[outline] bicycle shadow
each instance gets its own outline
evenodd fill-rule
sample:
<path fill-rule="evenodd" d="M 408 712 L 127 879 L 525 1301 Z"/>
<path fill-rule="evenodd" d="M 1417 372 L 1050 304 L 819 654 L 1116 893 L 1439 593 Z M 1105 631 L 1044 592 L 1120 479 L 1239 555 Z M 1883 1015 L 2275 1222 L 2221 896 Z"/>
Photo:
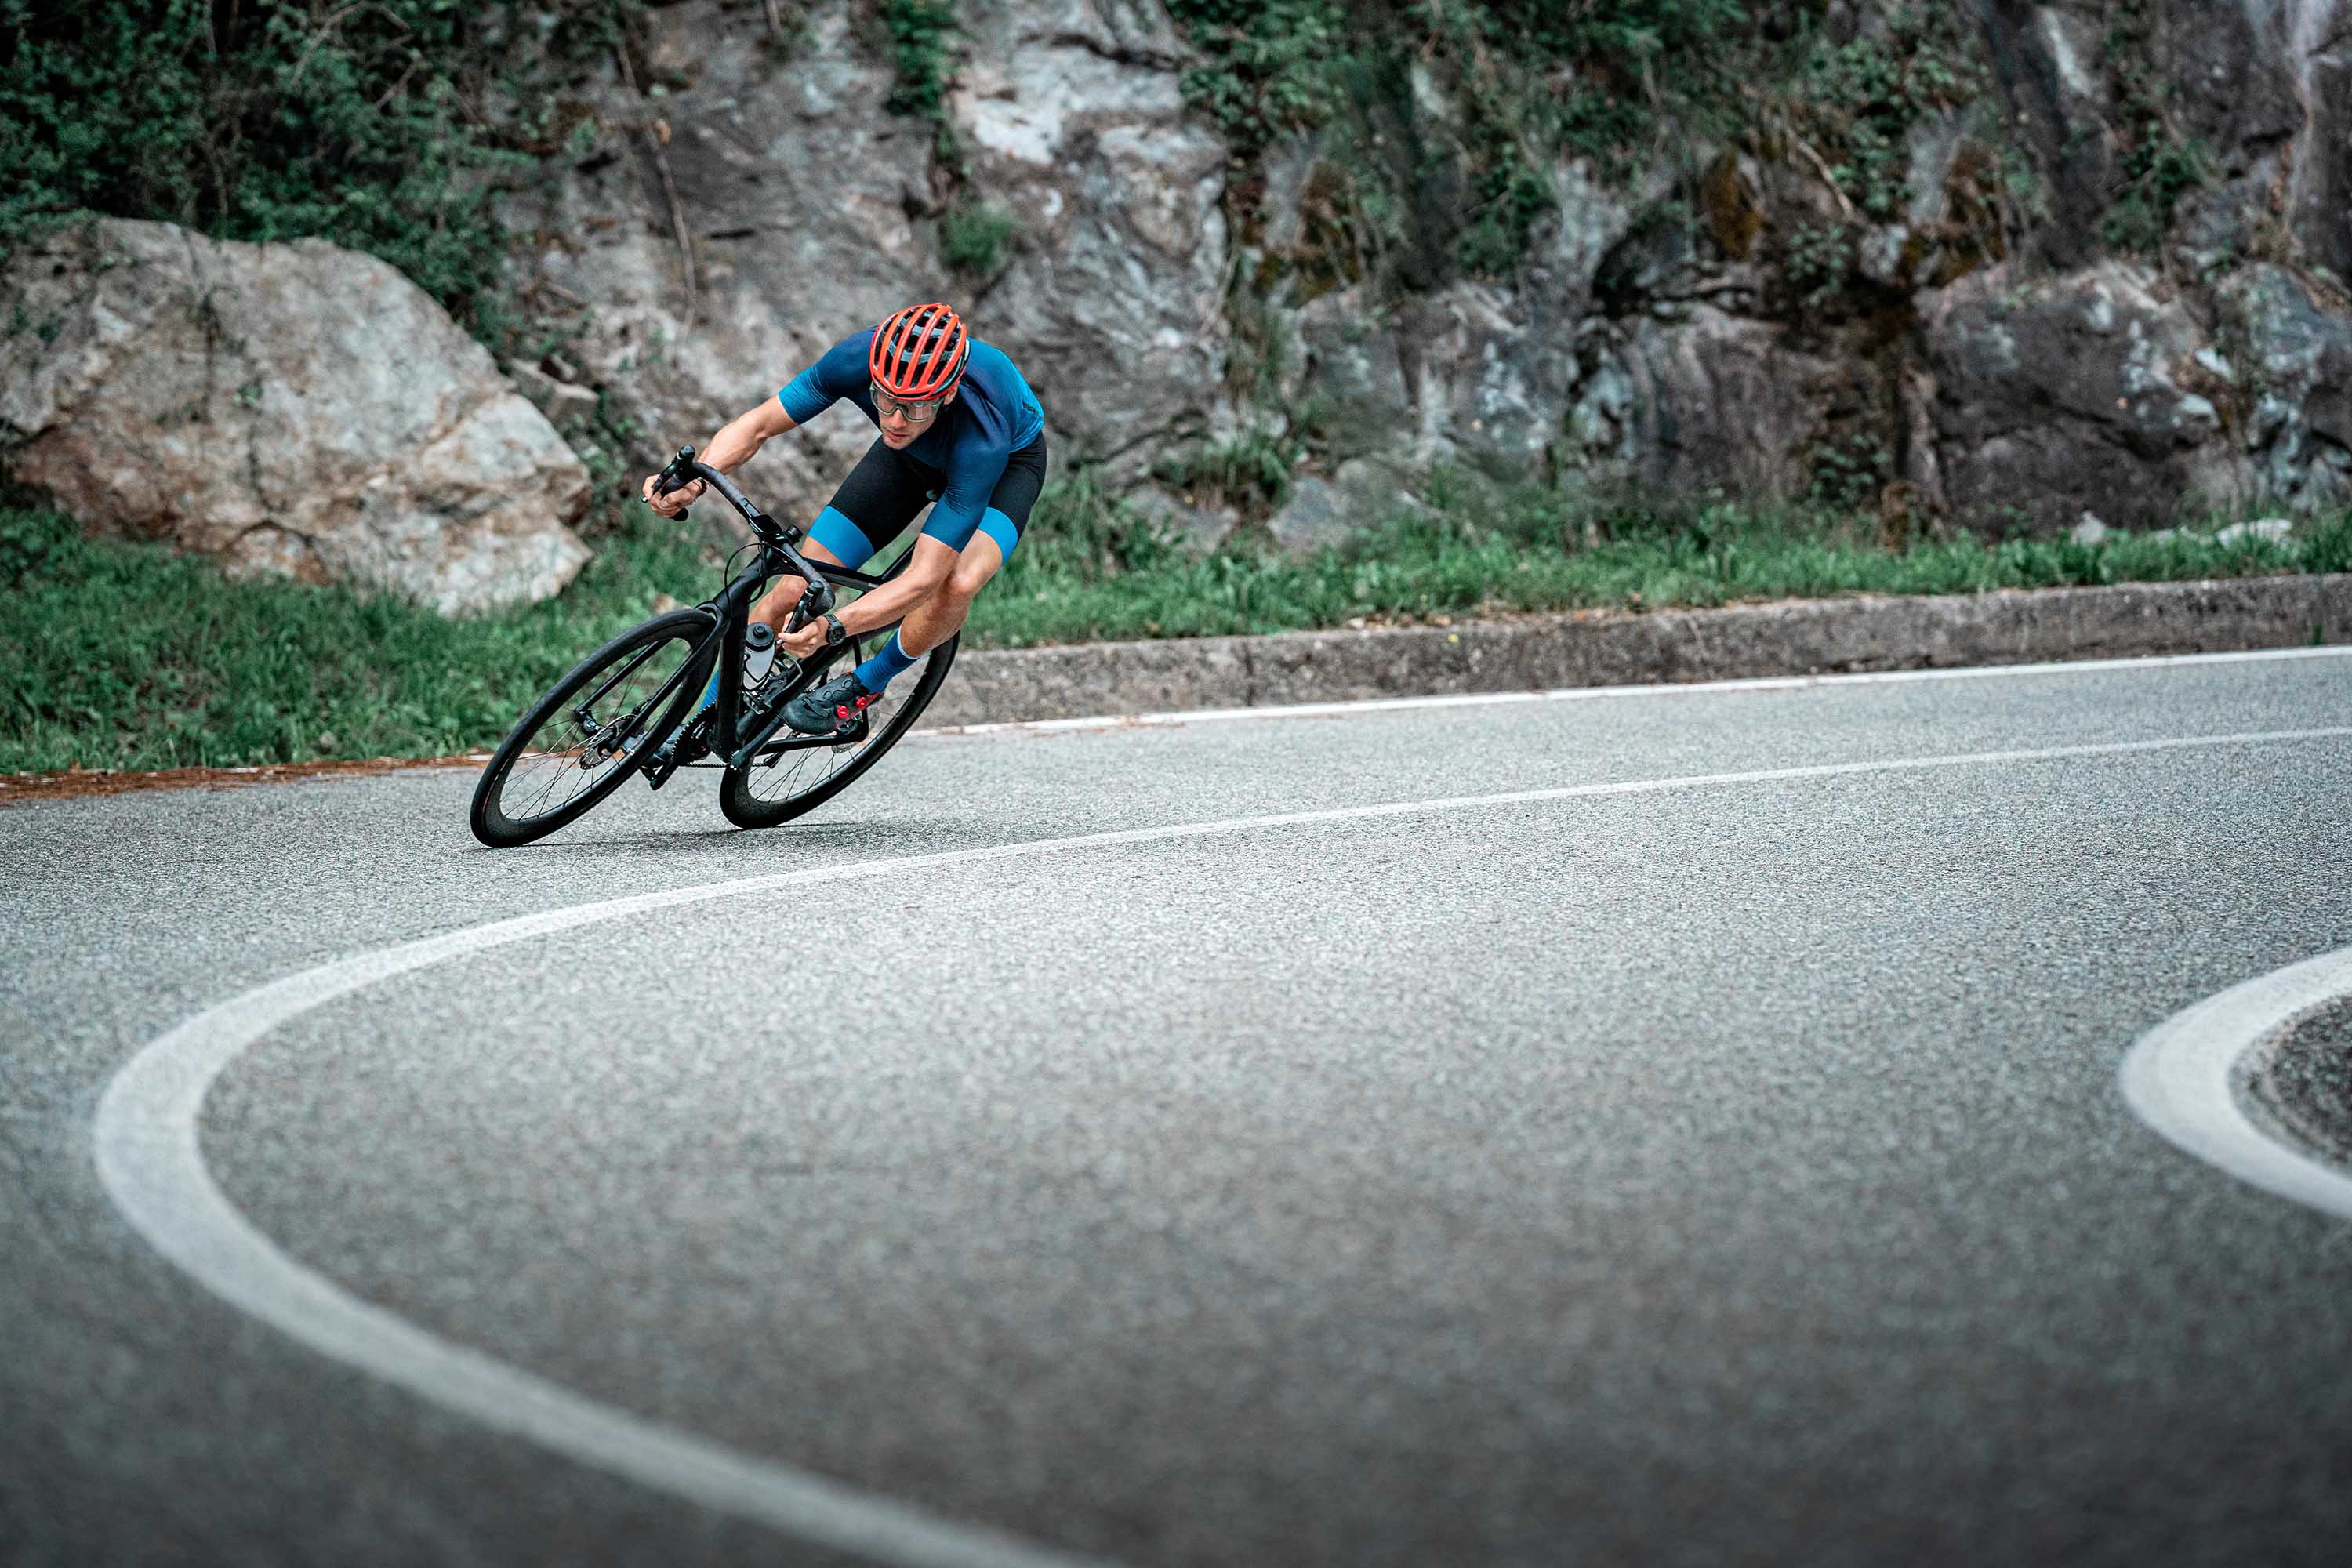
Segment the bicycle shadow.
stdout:
<path fill-rule="evenodd" d="M 791 824 L 770 829 L 747 830 L 722 824 L 703 828 L 583 833 L 575 827 L 528 845 L 495 850 L 474 845 L 474 853 L 541 858 L 589 855 L 608 857 L 615 851 L 648 851 L 672 858 L 723 860 L 735 868 L 759 860 L 763 851 L 801 863 L 809 850 L 857 850 L 856 858 L 887 858 L 973 847 L 987 842 L 982 826 L 968 820 L 921 821 L 863 819 Z"/>

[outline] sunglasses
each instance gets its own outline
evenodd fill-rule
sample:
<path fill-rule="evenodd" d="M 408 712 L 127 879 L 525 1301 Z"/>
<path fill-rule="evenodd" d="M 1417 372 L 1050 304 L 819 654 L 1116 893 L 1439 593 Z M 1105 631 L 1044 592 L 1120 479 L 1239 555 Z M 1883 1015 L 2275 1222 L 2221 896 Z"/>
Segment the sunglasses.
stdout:
<path fill-rule="evenodd" d="M 927 424 L 936 416 L 944 404 L 944 398 L 915 402 L 899 400 L 887 394 L 877 384 L 869 383 L 870 395 L 879 416 L 897 415 L 911 424 Z"/>

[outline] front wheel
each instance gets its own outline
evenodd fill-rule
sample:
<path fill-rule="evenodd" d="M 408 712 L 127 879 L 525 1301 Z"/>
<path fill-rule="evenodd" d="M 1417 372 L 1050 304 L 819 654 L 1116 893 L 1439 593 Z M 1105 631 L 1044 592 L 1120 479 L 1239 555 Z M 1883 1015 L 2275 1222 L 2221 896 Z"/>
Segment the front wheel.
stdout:
<path fill-rule="evenodd" d="M 727 771 L 720 790 L 720 806 L 728 820 L 742 828 L 763 828 L 786 823 L 832 798 L 866 771 L 911 728 L 943 683 L 956 654 L 960 635 L 925 654 L 919 669 L 907 671 L 867 711 L 863 736 L 833 746 L 779 746 L 778 742 L 792 740 L 793 731 L 782 730 L 744 767 Z M 875 647 L 889 635 L 887 629 L 876 640 Z"/>
<path fill-rule="evenodd" d="M 472 800 L 470 825 L 478 840 L 495 848 L 533 842 L 577 819 L 642 767 L 648 754 L 684 717 L 699 687 L 687 677 L 714 623 L 708 611 L 683 608 L 657 616 L 613 639 L 580 663 L 523 716 L 486 766 Z"/>

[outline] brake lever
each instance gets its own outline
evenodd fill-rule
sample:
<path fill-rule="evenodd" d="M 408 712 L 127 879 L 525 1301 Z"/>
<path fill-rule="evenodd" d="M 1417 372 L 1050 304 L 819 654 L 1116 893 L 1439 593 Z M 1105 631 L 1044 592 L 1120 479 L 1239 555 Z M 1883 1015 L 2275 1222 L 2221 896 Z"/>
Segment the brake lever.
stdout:
<path fill-rule="evenodd" d="M 692 481 L 692 470 L 696 457 L 696 448 L 689 445 L 680 447 L 656 479 L 656 491 L 657 495 L 665 497 Z M 690 506 L 680 508 L 673 516 L 675 520 L 682 521 L 690 517 Z"/>
<path fill-rule="evenodd" d="M 787 626 L 788 630 L 796 631 L 814 621 L 832 608 L 837 598 L 832 585 L 820 577 L 810 582 L 797 601 Z"/>

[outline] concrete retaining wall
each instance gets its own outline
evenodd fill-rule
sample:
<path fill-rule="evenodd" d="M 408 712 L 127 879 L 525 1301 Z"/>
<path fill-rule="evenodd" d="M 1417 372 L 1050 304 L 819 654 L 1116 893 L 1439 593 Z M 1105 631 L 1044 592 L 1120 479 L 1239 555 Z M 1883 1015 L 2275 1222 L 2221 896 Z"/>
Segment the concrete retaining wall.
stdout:
<path fill-rule="evenodd" d="M 936 726 L 1420 695 L 1537 689 L 2255 649 L 2352 641 L 2352 574 L 1908 598 L 1872 597 L 1643 614 L 1596 612 L 1457 626 L 1073 646 L 962 655 L 925 722 Z"/>

